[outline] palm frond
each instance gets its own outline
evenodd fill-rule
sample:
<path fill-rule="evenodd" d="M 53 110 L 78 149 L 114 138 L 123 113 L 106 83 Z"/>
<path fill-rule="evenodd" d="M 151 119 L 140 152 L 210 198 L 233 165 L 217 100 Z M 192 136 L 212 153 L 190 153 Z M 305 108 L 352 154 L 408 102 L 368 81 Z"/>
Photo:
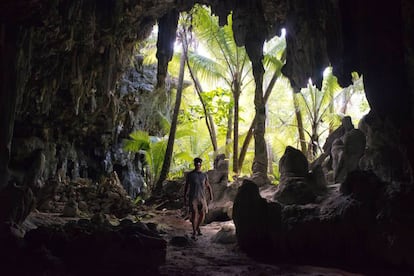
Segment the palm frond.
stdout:
<path fill-rule="evenodd" d="M 232 27 L 232 22 L 231 15 L 228 15 L 228 24 L 219 29 L 219 31 L 217 34 L 216 38 L 217 42 L 222 47 L 220 47 L 222 54 L 229 58 L 230 62 L 230 64 L 234 65 L 238 64 L 243 60 L 245 55 L 246 55 L 245 49 L 242 47 L 238 47 L 235 42 Z"/>
<path fill-rule="evenodd" d="M 332 67 L 329 67 L 325 69 L 324 74 L 320 96 L 318 100 L 318 106 L 317 113 L 321 114 L 321 115 L 326 113 L 333 103 L 333 100 L 338 93 L 343 89 L 339 85 L 337 79 L 333 74 L 332 71 Z"/>
<path fill-rule="evenodd" d="M 168 73 L 172 76 L 176 76 L 176 78 L 179 74 L 180 66 L 180 62 L 181 52 L 174 52 L 173 57 L 172 55 L 172 59 L 168 64 Z"/>
<path fill-rule="evenodd" d="M 182 128 L 180 124 L 180 126 L 176 132 L 175 137 L 177 140 L 183 138 L 197 135 L 197 132 L 192 128 Z"/>
<path fill-rule="evenodd" d="M 263 63 L 265 67 L 274 70 L 279 70 L 284 64 L 275 56 L 269 54 L 265 54 L 263 59 Z"/>
<path fill-rule="evenodd" d="M 159 117 L 158 121 L 163 130 L 167 133 L 169 132 L 171 125 L 171 123 L 169 119 L 160 111 L 157 112 L 157 113 Z"/>
<path fill-rule="evenodd" d="M 191 164 L 193 160 L 193 158 L 194 158 L 190 152 L 186 151 L 184 151 L 174 154 L 174 158 L 175 160 L 180 159 L 178 160 L 183 160 Z"/>
<path fill-rule="evenodd" d="M 150 48 L 145 48 L 145 50 L 143 50 L 144 58 L 143 62 L 145 65 L 156 64 L 157 62 L 156 54 L 157 50 L 157 48 L 155 47 L 148 47 Z"/>
<path fill-rule="evenodd" d="M 214 60 L 210 58 L 197 54 L 193 52 L 189 52 L 188 55 L 189 63 L 193 71 L 197 76 L 201 80 L 207 81 L 211 83 L 217 83 L 221 80 L 226 79 L 222 72 L 225 72 L 225 68 L 220 64 Z"/>
<path fill-rule="evenodd" d="M 147 160 L 151 168 L 151 171 L 154 179 L 160 175 L 161 170 L 166 150 L 167 145 L 167 141 L 164 139 L 158 141 L 151 144 L 151 150 L 147 152 Z"/>
<path fill-rule="evenodd" d="M 286 42 L 285 38 L 275 36 L 274 38 L 266 42 L 265 43 L 264 48 L 264 52 L 267 54 L 272 55 L 276 57 L 280 60 L 282 57 L 286 48 Z"/>
<path fill-rule="evenodd" d="M 138 130 L 134 132 L 129 135 L 130 139 L 124 139 L 123 142 L 123 146 L 124 150 L 132 152 L 137 152 L 141 150 L 148 150 L 150 147 L 150 141 L 148 133 L 143 131 Z"/>
<path fill-rule="evenodd" d="M 308 116 L 309 121 L 313 121 L 314 119 L 313 104 L 314 102 L 312 96 L 310 91 L 309 93 L 309 89 L 302 89 L 301 92 L 297 93 L 294 94 L 294 97 L 298 104 L 300 110 L 305 111 L 305 112 Z M 305 95 L 306 93 L 306 97 Z"/>
<path fill-rule="evenodd" d="M 198 8 L 194 15 L 198 19 L 194 31 L 201 42 L 205 44 L 205 48 L 211 56 L 222 64 L 227 66 L 227 70 L 231 71 L 233 75 L 237 68 L 237 64 L 240 64 L 244 58 L 245 51 L 244 48 L 239 47 L 235 44 L 232 28 L 232 22 L 230 14 L 228 17 L 228 25 L 221 27 L 218 24 L 218 19 L 216 16 L 212 16 L 207 8 Z"/>

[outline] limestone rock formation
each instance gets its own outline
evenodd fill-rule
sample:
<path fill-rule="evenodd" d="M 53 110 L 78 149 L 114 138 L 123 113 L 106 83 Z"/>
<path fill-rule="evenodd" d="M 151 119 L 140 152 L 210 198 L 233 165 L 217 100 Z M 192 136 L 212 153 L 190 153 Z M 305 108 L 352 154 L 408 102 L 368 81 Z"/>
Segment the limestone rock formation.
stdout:
<path fill-rule="evenodd" d="M 35 192 L 27 186 L 18 185 L 22 165 L 12 167 L 40 148 L 45 158 L 44 178 L 98 178 L 103 168 L 110 168 L 123 130 L 138 122 L 130 112 L 121 112 L 123 105 L 134 97 L 127 97 L 116 89 L 117 82 L 129 61 L 134 43 L 147 37 L 153 25 L 166 15 L 178 11 L 189 10 L 194 3 L 208 4 L 224 25 L 228 14 L 232 11 L 234 35 L 239 46 L 245 46 L 252 62 L 256 86 L 257 119 L 255 127 L 255 142 L 258 147 L 264 138 L 264 121 L 265 109 L 261 107 L 263 72 L 261 61 L 263 41 L 287 28 L 287 63 L 283 71 L 297 91 L 310 77 L 318 84 L 325 67 L 331 63 L 342 86 L 350 82 L 351 72 L 356 70 L 363 75 L 366 95 L 374 116 L 367 116 L 360 128 L 367 138 L 367 148 L 359 163 L 363 172 L 353 171 L 343 182 L 342 193 L 333 189 L 320 204 L 283 205 L 279 203 L 266 203 L 252 182 L 241 185 L 233 210 L 239 244 L 248 251 L 257 242 L 262 248 L 290 261 L 339 265 L 347 264 L 362 265 L 361 261 L 414 268 L 414 262 L 411 253 L 414 249 L 411 208 L 413 196 L 414 141 L 413 93 L 414 89 L 414 2 L 409 0 L 396 1 L 324 0 L 313 1 L 301 0 L 219 1 L 211 0 L 189 1 L 152 0 L 130 1 L 2 0 L 0 4 L 0 161 L 1 222 L 11 219 L 18 223 L 22 221 L 32 207 Z M 5 244 L 9 250 L 5 256 L 17 256 L 18 246 L 6 238 Z M 255 171 L 265 172 L 265 155 L 254 162 Z M 51 260 L 50 265 L 59 265 L 59 261 L 50 256 L 50 248 L 39 255 Z M 124 162 L 118 172 L 131 171 Z M 7 208 L 17 201 L 18 208 Z M 374 197 L 367 200 L 370 190 Z M 37 179 L 38 171 L 31 175 Z M 30 149 L 21 151 L 20 146 Z M 156 68 L 163 72 L 166 68 Z"/>
<path fill-rule="evenodd" d="M 325 194 L 326 190 L 327 190 L 325 176 L 322 170 L 321 166 L 315 166 L 312 171 L 309 171 L 309 164 L 304 154 L 300 151 L 292 147 L 288 146 L 286 149 L 284 154 L 281 158 L 279 163 L 280 181 L 276 191 L 274 194 L 273 199 L 285 204 L 305 204 L 315 202 L 317 202 L 319 197 Z"/>
<path fill-rule="evenodd" d="M 137 270 L 144 274 L 157 274 L 157 268 L 165 262 L 166 252 L 166 241 L 162 239 L 158 233 L 150 230 L 145 224 L 122 221 L 117 227 L 110 224 L 100 225 L 95 223 L 91 220 L 84 219 L 77 222 L 70 222 L 62 226 L 57 225 L 53 228 L 43 226 L 29 232 L 24 239 L 24 250 L 27 254 L 19 259 L 2 256 L 5 260 L 9 261 L 3 271 L 12 271 L 8 268 L 12 268 L 17 275 L 50 273 L 54 276 L 65 271 L 74 275 L 96 274 L 109 275 L 119 273 L 132 273 Z"/>
<path fill-rule="evenodd" d="M 408 187 L 384 186 L 373 174 L 353 172 L 342 189 L 343 195 L 336 189 L 330 189 L 329 192 L 319 204 L 292 204 L 288 205 L 267 201 L 260 196 L 258 187 L 253 183 L 246 180 L 240 187 L 235 200 L 233 215 L 239 245 L 250 255 L 262 260 L 293 261 L 299 263 L 310 263 L 328 266 L 349 267 L 353 269 L 363 269 L 375 265 L 377 270 L 397 269 L 404 273 L 405 269 L 411 270 L 414 263 L 411 252 L 414 243 L 410 233 L 413 229 L 408 209 L 404 209 L 412 195 L 412 191 L 404 190 Z M 401 200 L 400 208 L 395 209 L 391 206 L 397 201 Z M 393 212 L 403 211 L 401 216 Z"/>

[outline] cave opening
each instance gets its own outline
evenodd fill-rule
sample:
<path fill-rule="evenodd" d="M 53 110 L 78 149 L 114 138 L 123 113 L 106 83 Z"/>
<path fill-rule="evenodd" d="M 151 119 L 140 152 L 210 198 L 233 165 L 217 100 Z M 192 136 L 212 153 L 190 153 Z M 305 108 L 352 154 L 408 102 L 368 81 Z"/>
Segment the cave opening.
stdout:
<path fill-rule="evenodd" d="M 271 256 L 271 264 L 289 263 L 331 266 L 368 274 L 411 273 L 413 268 L 412 214 L 414 149 L 412 107 L 413 79 L 413 4 L 407 0 L 390 4 L 373 1 L 318 1 L 311 4 L 306 1 L 196 1 L 209 5 L 216 15 L 228 48 L 235 47 L 235 65 L 225 87 L 207 87 L 197 73 L 196 59 L 187 63 L 194 72 L 181 83 L 174 68 L 174 42 L 178 32 L 180 39 L 209 21 L 204 19 L 193 25 L 181 25 L 178 14 L 190 10 L 193 3 L 162 1 L 18 1 L 4 0 L 0 5 L 0 199 L 1 241 L 4 246 L 0 252 L 6 270 L 14 268 L 15 272 L 87 274 L 129 272 L 138 264 L 144 273 L 184 274 L 195 268 L 173 262 L 174 251 L 205 260 L 202 249 L 210 247 L 219 252 L 224 248 L 216 244 L 236 244 L 250 256 Z M 204 234 L 195 245 L 185 235 L 189 225 L 181 200 L 184 175 L 193 157 L 215 151 L 203 157 L 212 169 L 207 172 L 215 193 L 203 230 Z M 346 115 L 334 125 L 334 119 L 313 116 L 327 126 L 323 137 L 314 123 L 303 120 L 307 109 L 291 108 L 295 101 L 309 107 L 327 101 L 317 95 L 326 95 L 330 88 L 342 87 L 345 94 L 359 90 L 365 92 L 371 109 L 358 123 Z M 169 161 L 170 178 L 157 182 L 157 175 L 163 171 L 163 158 L 138 158 L 135 150 L 125 150 L 124 140 L 130 140 L 138 153 L 155 157 L 167 151 L 168 124 L 174 117 L 174 102 L 180 88 L 185 97 L 176 119 L 189 125 L 187 130 L 177 128 L 174 146 L 181 147 Z M 145 57 L 131 55 L 137 41 L 145 41 L 157 21 L 160 30 L 157 44 L 157 66 L 145 64 Z M 160 187 L 166 197 L 137 196 L 132 200 L 125 188 L 124 183 L 139 183 L 135 191 L 147 186 Z M 267 47 L 265 43 L 281 31 L 282 26 L 286 29 L 284 50 L 266 61 Z M 240 262 L 251 265 L 258 271 L 265 268 L 243 259 L 227 266 L 232 271 L 246 272 Z M 298 128 L 284 129 L 294 118 L 299 125 L 300 117 L 304 124 L 303 133 Z M 212 128 L 216 119 L 218 139 L 216 146 L 206 124 Z M 284 135 L 272 141 L 272 131 L 297 137 L 293 143 Z M 268 92 L 273 79 L 277 92 L 290 85 L 284 95 Z M 209 254 L 212 267 L 220 271 L 221 260 Z M 198 59 L 198 69 L 209 63 L 206 56 Z M 203 99 L 199 94 L 212 101 L 204 106 L 193 104 Z M 234 225 L 217 223 L 224 217 L 233 219 Z M 338 104 L 343 112 L 347 96 L 342 96 Z M 249 135 L 252 142 L 244 148 L 243 137 Z M 183 152 L 189 145 L 194 151 L 190 154 Z M 273 60 L 273 70 L 266 70 Z M 295 265 L 296 272 L 305 269 Z M 173 67 L 167 76 L 168 64 Z M 206 73 L 214 73 L 213 66 Z"/>

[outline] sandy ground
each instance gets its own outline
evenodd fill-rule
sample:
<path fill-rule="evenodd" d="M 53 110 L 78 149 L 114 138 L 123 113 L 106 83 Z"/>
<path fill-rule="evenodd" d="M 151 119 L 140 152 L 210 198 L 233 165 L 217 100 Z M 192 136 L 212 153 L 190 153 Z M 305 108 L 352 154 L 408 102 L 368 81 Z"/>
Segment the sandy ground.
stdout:
<path fill-rule="evenodd" d="M 180 210 L 149 211 L 151 215 L 143 220 L 143 222 L 152 222 L 157 224 L 162 233 L 163 238 L 168 241 L 166 263 L 160 269 L 160 275 L 193 275 L 202 276 L 212 275 L 216 276 L 229 275 L 258 275 L 262 276 L 271 275 L 291 275 L 350 276 L 361 275 L 347 272 L 338 269 L 309 266 L 277 265 L 271 265 L 259 263 L 253 260 L 240 251 L 236 243 L 224 244 L 212 241 L 223 226 L 226 229 L 233 227 L 232 222 L 215 222 L 201 227 L 202 236 L 198 236 L 195 241 L 191 240 L 191 224 L 188 220 L 184 220 Z M 171 241 L 178 238 L 183 243 L 177 244 Z"/>

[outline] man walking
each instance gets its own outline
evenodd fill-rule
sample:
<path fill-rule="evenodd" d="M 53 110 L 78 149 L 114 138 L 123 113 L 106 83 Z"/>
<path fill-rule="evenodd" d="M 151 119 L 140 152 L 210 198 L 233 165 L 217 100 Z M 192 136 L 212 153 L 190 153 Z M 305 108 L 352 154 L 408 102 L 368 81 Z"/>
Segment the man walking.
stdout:
<path fill-rule="evenodd" d="M 193 170 L 187 174 L 185 186 L 184 191 L 184 200 L 185 204 L 188 204 L 190 212 L 190 220 L 192 224 L 192 238 L 195 239 L 196 232 L 198 235 L 202 235 L 200 228 L 201 223 L 204 221 L 205 215 L 208 211 L 207 201 L 205 191 L 205 189 L 208 189 L 210 196 L 210 201 L 213 200 L 213 196 L 212 189 L 209 183 L 207 173 L 202 172 L 201 168 L 202 164 L 202 159 L 198 157 L 194 159 L 194 170 Z"/>

